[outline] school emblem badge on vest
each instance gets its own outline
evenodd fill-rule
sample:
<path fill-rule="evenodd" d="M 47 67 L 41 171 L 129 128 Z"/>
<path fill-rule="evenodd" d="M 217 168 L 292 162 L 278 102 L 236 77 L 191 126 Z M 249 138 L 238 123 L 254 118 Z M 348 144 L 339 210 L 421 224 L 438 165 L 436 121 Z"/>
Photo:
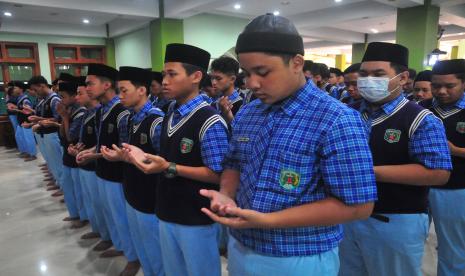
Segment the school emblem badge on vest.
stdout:
<path fill-rule="evenodd" d="M 108 127 L 108 131 L 106 132 L 110 133 L 108 134 L 113 133 L 114 129 L 114 124 L 109 124 Z"/>
<path fill-rule="evenodd" d="M 401 134 L 401 131 L 399 130 L 392 129 L 388 129 L 385 131 L 384 140 L 387 141 L 389 143 L 395 143 L 399 142 Z"/>
<path fill-rule="evenodd" d="M 87 129 L 87 134 L 92 134 L 93 132 L 93 128 L 90 126 L 88 126 Z"/>
<path fill-rule="evenodd" d="M 457 122 L 456 129 L 456 131 L 462 134 L 465 134 L 465 122 Z"/>
<path fill-rule="evenodd" d="M 297 172 L 290 170 L 281 170 L 281 172 L 279 182 L 282 187 L 287 190 L 291 190 L 297 188 L 300 183 L 300 174 L 297 173 Z"/>
<path fill-rule="evenodd" d="M 182 138 L 180 145 L 180 149 L 182 154 L 190 153 L 192 150 L 194 144 L 193 140 L 186 138 Z"/>
<path fill-rule="evenodd" d="M 147 140 L 147 135 L 144 133 L 143 132 L 140 136 L 140 144 L 143 145 L 147 143 L 148 139 Z"/>

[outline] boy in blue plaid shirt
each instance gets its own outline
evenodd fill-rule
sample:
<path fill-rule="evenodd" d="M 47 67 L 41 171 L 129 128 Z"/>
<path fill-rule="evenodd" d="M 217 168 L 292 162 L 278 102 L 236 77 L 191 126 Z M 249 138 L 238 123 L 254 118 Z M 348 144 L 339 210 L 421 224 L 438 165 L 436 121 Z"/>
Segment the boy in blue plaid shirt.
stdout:
<path fill-rule="evenodd" d="M 246 84 L 258 99 L 243 107 L 233 122 L 229 151 L 225 159 L 220 191 L 202 190 L 201 194 L 211 200 L 210 209 L 201 209 L 214 220 L 232 228 L 228 249 L 228 268 L 230 275 L 337 275 L 339 268 L 338 245 L 342 238 L 342 222 L 369 217 L 376 197 L 376 191 L 372 160 L 368 145 L 368 133 L 359 115 L 318 89 L 311 80 L 306 81 L 303 71 L 304 61 L 304 52 L 302 39 L 293 25 L 285 18 L 268 14 L 256 18 L 248 25 L 238 39 L 236 47 L 240 63 L 246 75 Z"/>

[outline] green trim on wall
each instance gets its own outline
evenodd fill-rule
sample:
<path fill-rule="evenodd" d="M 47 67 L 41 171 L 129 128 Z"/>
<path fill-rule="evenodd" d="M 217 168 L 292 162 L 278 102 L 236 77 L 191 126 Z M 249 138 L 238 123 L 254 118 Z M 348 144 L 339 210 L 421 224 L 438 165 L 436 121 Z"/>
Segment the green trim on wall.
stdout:
<path fill-rule="evenodd" d="M 356 44 L 352 44 L 352 64 L 361 62 L 366 49 L 367 44 L 363 43 L 354 43 Z"/>
<path fill-rule="evenodd" d="M 174 43 L 184 43 L 184 34 L 183 21 L 176 19 L 164 19 L 159 19 L 153 20 L 150 24 L 151 57 L 152 65 L 152 69 L 156 71 L 160 71 L 163 69 L 165 52 L 167 44 Z"/>
<path fill-rule="evenodd" d="M 433 6 L 429 3 L 432 1 L 425 1 L 425 5 L 397 10 L 397 20 L 396 43 L 403 45 L 409 49 L 409 67 L 419 71 L 424 70 L 427 56 L 433 50 L 438 47 L 437 33 L 439 18 L 439 7 Z"/>
<path fill-rule="evenodd" d="M 113 38 L 107 38 L 106 41 L 106 64 L 111 67 L 116 68 L 116 64 L 115 47 L 115 42 Z"/>

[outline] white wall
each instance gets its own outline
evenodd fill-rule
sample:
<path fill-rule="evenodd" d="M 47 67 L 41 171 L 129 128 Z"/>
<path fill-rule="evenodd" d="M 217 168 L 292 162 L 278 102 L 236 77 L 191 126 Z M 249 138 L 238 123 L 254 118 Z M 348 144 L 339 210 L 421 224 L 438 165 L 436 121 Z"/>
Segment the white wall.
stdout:
<path fill-rule="evenodd" d="M 134 66 L 144 68 L 152 68 L 151 62 L 150 39 L 150 31 L 148 26 L 146 26 L 141 29 L 115 38 L 115 51 L 116 65 L 119 69 L 120 66 Z"/>

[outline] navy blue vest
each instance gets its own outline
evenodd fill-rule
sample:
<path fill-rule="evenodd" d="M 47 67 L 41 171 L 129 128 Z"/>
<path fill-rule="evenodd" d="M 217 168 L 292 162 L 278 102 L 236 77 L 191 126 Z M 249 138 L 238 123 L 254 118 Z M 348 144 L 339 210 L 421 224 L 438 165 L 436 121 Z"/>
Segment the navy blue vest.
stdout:
<path fill-rule="evenodd" d="M 398 106 L 390 116 L 381 116 L 372 122 L 370 138 L 370 146 L 373 156 L 374 166 L 391 165 L 399 165 L 416 163 L 416 161 L 411 159 L 409 155 L 409 144 L 410 138 L 420 123 L 430 112 L 415 103 L 405 99 Z M 377 182 L 378 200 L 375 204 L 373 213 L 409 214 L 414 213 L 426 213 L 428 205 L 428 196 L 429 188 L 424 186 L 406 185 L 402 184 Z M 364 119 L 367 120 L 367 115 L 363 114 Z M 352 106 L 360 106 L 360 102 Z"/>
<path fill-rule="evenodd" d="M 63 153 L 62 157 L 63 165 L 64 165 L 71 168 L 76 168 L 78 167 L 75 156 L 70 155 L 67 150 L 69 145 L 71 144 L 75 144 L 79 141 L 77 140 L 69 142 L 67 141 L 66 137 L 62 137 L 60 134 L 60 140 L 63 147 Z M 79 113 L 85 111 L 85 108 L 81 107 L 77 109 L 71 115 L 69 119 L 69 125 L 71 125 Z"/>
<path fill-rule="evenodd" d="M 24 122 L 26 122 L 29 115 L 24 114 L 20 112 L 18 112 L 16 113 L 19 126 Z M 22 110 L 24 107 L 24 101 L 28 99 L 27 95 L 26 97 L 23 97 L 19 102 L 18 100 L 17 106 L 19 110 Z"/>
<path fill-rule="evenodd" d="M 431 110 L 435 115 L 441 119 L 445 127 L 447 139 L 452 143 L 458 147 L 465 148 L 465 109 L 456 108 L 446 111 L 439 107 L 434 108 L 432 104 L 432 99 L 426 101 L 422 101 L 420 104 Z M 465 189 L 465 159 L 457 156 L 452 156 L 452 162 L 453 168 L 449 180 L 446 185 L 433 187 L 439 189 Z"/>
<path fill-rule="evenodd" d="M 87 149 L 91 148 L 95 146 L 97 142 L 97 135 L 95 132 L 95 113 L 93 113 L 93 114 L 84 118 L 83 124 L 81 128 L 81 142 L 85 145 L 85 149 Z M 95 160 L 79 167 L 87 171 L 95 171 Z"/>
<path fill-rule="evenodd" d="M 54 95 L 49 98 L 50 99 L 45 100 L 42 106 L 40 117 L 53 119 L 54 118 L 52 109 L 51 104 L 52 99 L 59 98 L 59 96 L 58 95 Z M 54 126 L 50 126 L 52 127 L 41 127 L 38 131 L 39 134 L 48 134 L 56 132 L 60 129 L 59 128 Z"/>
<path fill-rule="evenodd" d="M 126 113 L 128 112 L 121 103 L 116 103 L 107 114 L 105 118 L 101 118 L 106 114 L 101 114 L 103 109 L 101 108 L 97 110 L 95 118 L 95 122 L 97 126 L 100 126 L 98 140 L 98 146 L 105 146 L 112 148 L 112 144 L 119 145 L 118 119 L 120 118 Z M 96 172 L 97 176 L 103 179 L 114 182 L 123 182 L 123 162 L 109 162 L 103 158 L 99 158 L 96 162 Z M 98 147 L 96 152 L 100 152 L 99 147 Z"/>
<path fill-rule="evenodd" d="M 157 187 L 156 213 L 159 218 L 165 221 L 186 225 L 206 225 L 214 223 L 210 218 L 199 210 L 204 207 L 209 208 L 210 204 L 209 200 L 199 194 L 199 189 L 206 189 L 219 190 L 219 185 L 202 182 L 178 176 L 169 180 L 163 174 L 160 178 L 160 183 Z M 195 110 L 185 117 L 173 129 L 171 125 L 172 112 L 165 116 L 163 120 L 160 149 L 160 155 L 168 161 L 181 165 L 196 167 L 204 167 L 205 165 L 202 160 L 201 153 L 200 135 L 202 135 L 202 128 L 216 121 L 220 118 L 215 109 L 208 105 L 204 105 L 195 112 Z"/>
<path fill-rule="evenodd" d="M 155 213 L 156 190 L 159 180 L 159 174 L 145 174 L 132 164 L 125 163 L 124 170 L 123 188 L 126 200 L 133 208 L 141 212 L 151 214 Z M 155 155 L 158 154 L 153 147 L 151 138 L 156 126 L 164 119 L 160 116 L 155 114 L 149 114 L 139 125 L 129 125 L 130 134 L 129 139 L 129 144 L 133 145 L 140 148 L 145 152 Z"/>

